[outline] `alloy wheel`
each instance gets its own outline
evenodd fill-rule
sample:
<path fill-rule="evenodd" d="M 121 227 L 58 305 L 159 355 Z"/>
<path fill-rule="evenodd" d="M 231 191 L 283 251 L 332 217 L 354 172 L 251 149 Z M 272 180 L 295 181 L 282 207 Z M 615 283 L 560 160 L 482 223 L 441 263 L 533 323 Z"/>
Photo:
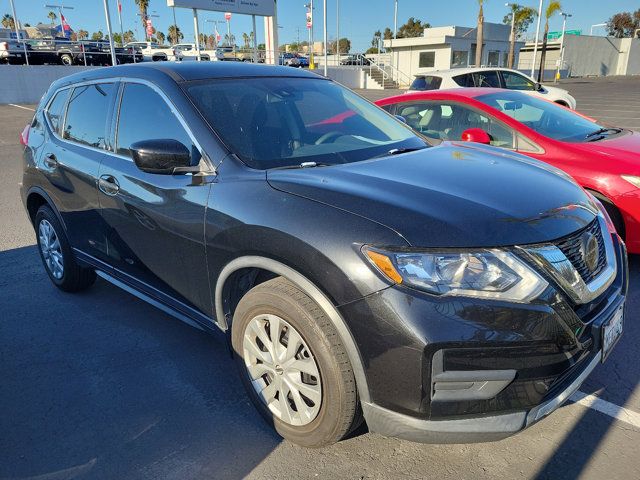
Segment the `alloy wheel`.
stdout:
<path fill-rule="evenodd" d="M 45 219 L 40 221 L 38 230 L 39 244 L 46 266 L 54 278 L 59 280 L 63 277 L 64 271 L 63 255 L 59 239 L 55 230 L 49 221 Z"/>
<path fill-rule="evenodd" d="M 288 424 L 295 426 L 306 425 L 315 419 L 320 409 L 322 397 L 322 386 L 318 366 L 313 354 L 299 332 L 289 323 L 281 317 L 271 314 L 264 314 L 252 318 L 247 325 L 243 339 L 243 356 L 245 365 L 253 387 L 260 398 L 275 417 Z"/>

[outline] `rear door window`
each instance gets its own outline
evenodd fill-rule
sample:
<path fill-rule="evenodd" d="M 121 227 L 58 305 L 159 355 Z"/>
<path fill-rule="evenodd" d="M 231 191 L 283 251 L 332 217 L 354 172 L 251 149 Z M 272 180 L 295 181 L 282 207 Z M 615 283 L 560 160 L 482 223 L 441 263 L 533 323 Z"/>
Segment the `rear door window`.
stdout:
<path fill-rule="evenodd" d="M 423 91 L 430 90 L 435 90 L 440 88 L 442 81 L 442 77 L 432 76 L 422 76 L 415 79 L 411 85 L 410 89 Z"/>
<path fill-rule="evenodd" d="M 46 110 L 45 114 L 50 123 L 52 130 L 59 135 L 60 132 L 60 126 L 63 119 L 64 107 L 70 90 L 68 89 L 58 91 L 50 102 Z"/>
<path fill-rule="evenodd" d="M 474 86 L 478 87 L 501 88 L 500 80 L 497 71 L 488 71 L 477 72 L 472 74 Z"/>
<path fill-rule="evenodd" d="M 75 87 L 70 95 L 68 105 L 64 129 L 64 138 L 77 143 L 97 148 L 106 149 L 106 135 L 109 109 L 115 93 L 115 85 L 111 83 L 97 83 Z"/>

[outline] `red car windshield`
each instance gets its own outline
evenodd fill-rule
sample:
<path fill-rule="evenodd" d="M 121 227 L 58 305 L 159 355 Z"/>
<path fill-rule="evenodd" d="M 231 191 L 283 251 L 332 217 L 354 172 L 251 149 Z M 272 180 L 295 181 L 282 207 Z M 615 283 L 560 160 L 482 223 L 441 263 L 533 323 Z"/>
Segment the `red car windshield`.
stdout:
<path fill-rule="evenodd" d="M 603 139 L 608 135 L 620 133 L 620 129 L 604 127 L 568 109 L 545 100 L 518 92 L 506 91 L 478 96 L 475 99 L 503 113 L 534 130 L 540 134 L 553 139 L 566 142 L 583 142 Z"/>

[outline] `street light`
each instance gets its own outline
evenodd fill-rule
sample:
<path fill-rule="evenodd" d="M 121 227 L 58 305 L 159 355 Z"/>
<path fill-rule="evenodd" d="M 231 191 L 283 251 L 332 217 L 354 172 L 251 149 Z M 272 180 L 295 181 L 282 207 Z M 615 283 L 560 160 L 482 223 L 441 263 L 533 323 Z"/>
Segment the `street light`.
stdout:
<path fill-rule="evenodd" d="M 560 77 L 560 72 L 561 68 L 564 64 L 564 40 L 566 30 L 566 26 L 567 18 L 573 15 L 565 12 L 560 12 L 563 17 L 563 23 L 561 41 L 560 50 L 561 52 L 556 74 L 555 81 L 557 82 Z"/>
<path fill-rule="evenodd" d="M 543 0 L 540 0 L 539 5 L 537 23 L 534 48 L 531 69 L 531 77 L 533 77 L 535 72 L 535 68 L 538 45 L 540 28 L 541 22 L 542 10 L 543 4 Z"/>

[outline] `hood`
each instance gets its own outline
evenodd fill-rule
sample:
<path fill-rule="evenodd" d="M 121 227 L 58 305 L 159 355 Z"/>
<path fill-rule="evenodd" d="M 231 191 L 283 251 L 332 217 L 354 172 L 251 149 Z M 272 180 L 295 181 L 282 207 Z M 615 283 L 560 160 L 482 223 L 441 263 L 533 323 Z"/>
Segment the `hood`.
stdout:
<path fill-rule="evenodd" d="M 290 170 L 271 170 L 266 177 L 273 188 L 342 209 L 389 227 L 404 237 L 413 247 L 485 247 L 530 244 L 558 239 L 585 226 L 594 218 L 593 205 L 581 189 L 556 169 L 535 160 L 516 154 L 507 153 L 497 148 L 446 142 L 439 146 L 409 153 L 343 165 Z"/>
<path fill-rule="evenodd" d="M 640 133 L 628 130 L 622 134 L 592 142 L 576 143 L 571 144 L 572 148 L 580 151 L 587 155 L 597 155 L 601 156 L 603 160 L 607 161 L 607 171 L 613 173 L 635 175 L 640 175 Z"/>

